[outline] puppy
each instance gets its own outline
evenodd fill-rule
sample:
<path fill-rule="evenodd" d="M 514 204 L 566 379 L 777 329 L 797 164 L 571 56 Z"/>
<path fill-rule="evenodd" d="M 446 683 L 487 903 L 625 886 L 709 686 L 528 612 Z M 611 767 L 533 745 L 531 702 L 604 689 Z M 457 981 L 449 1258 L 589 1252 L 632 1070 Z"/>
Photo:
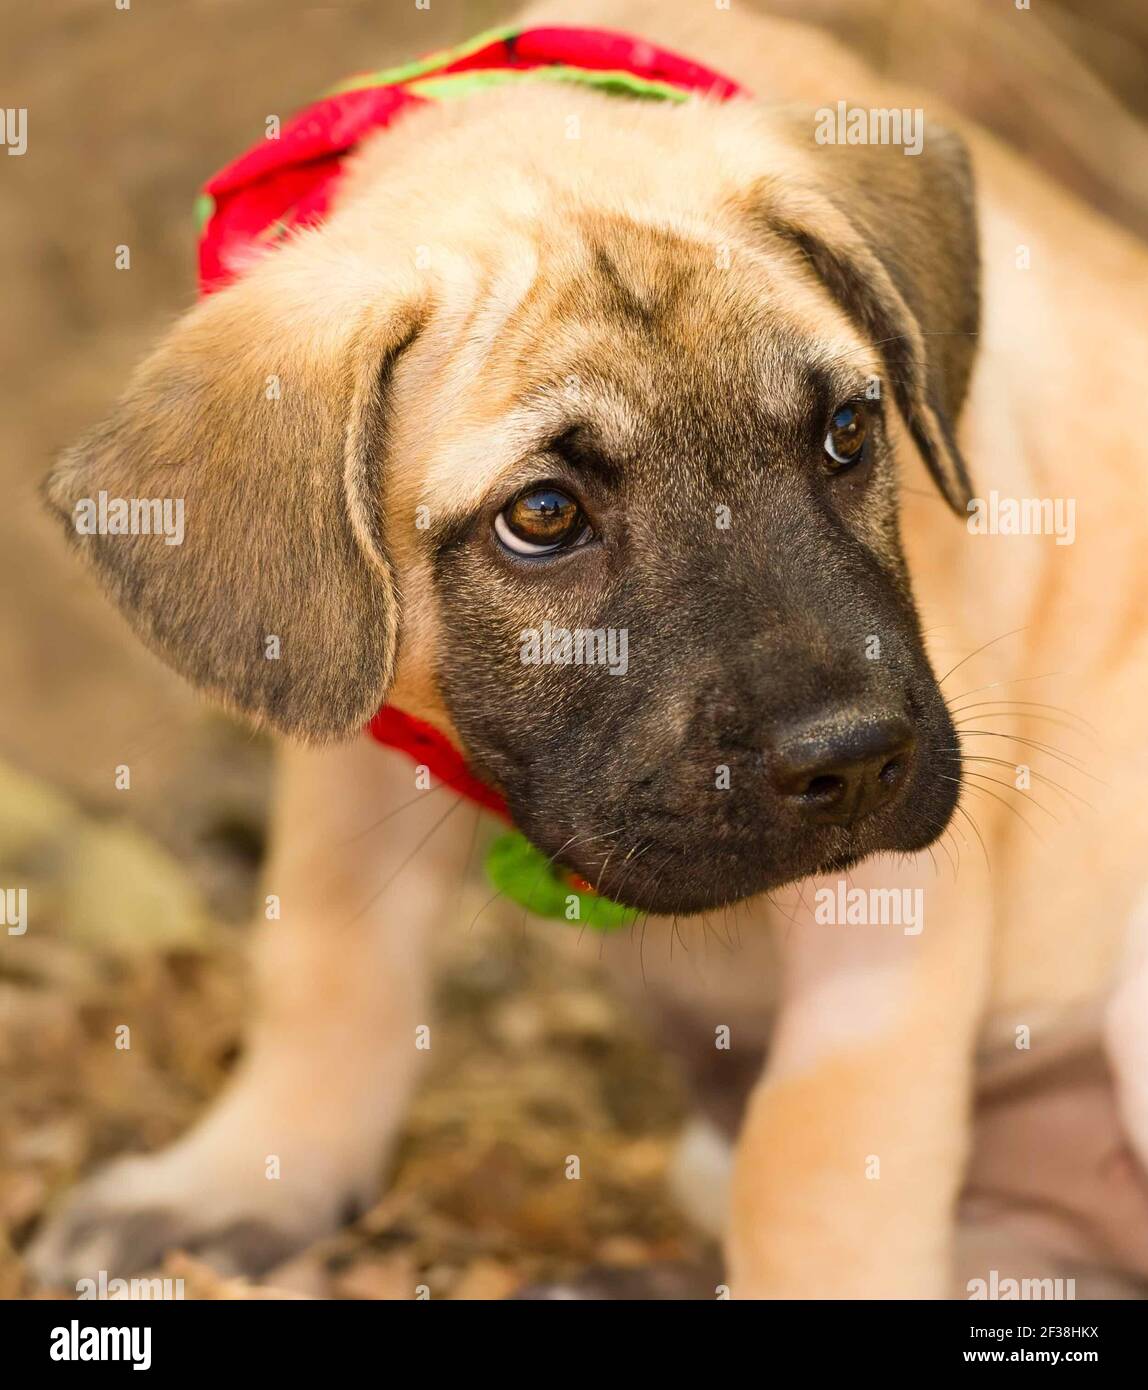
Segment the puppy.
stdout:
<path fill-rule="evenodd" d="M 259 1000 L 245 1057 L 227 1091 L 190 1135 L 159 1155 L 123 1160 L 81 1187 L 36 1242 L 33 1264 L 46 1279 L 141 1267 L 178 1243 L 235 1269 L 264 1270 L 368 1201 L 419 1068 L 415 1029 L 428 1018 L 426 940 L 456 881 L 467 830 L 430 798 L 412 805 L 381 854 L 364 855 L 355 837 L 417 796 L 411 765 L 359 736 L 384 701 L 446 734 L 541 851 L 670 932 L 699 941 L 708 912 L 739 903 L 740 952 L 706 995 L 710 1030 L 771 1013 L 769 1060 L 747 1099 L 723 1220 L 733 1297 L 944 1296 L 975 1084 L 1010 1056 L 1028 1067 L 1105 1036 L 1131 1141 L 1146 1156 L 1148 1103 L 1140 1078 L 1148 971 L 1120 964 L 1141 891 L 1138 767 L 1145 754 L 1144 490 L 1134 428 L 1145 337 L 1145 253 L 981 135 L 928 123 L 920 150 L 818 143 L 815 111 L 844 99 L 867 108 L 910 108 L 820 35 L 731 13 L 562 5 L 549 19 L 642 32 L 743 82 L 757 100 L 660 104 L 523 85 L 412 113 L 362 153 L 323 226 L 291 239 L 186 317 L 140 370 L 110 420 L 65 458 L 47 488 L 65 529 L 144 639 L 201 689 L 284 735 L 268 889 L 284 906 L 257 942 Z M 1075 707 L 1119 743 L 1119 757 L 1096 753 L 1091 813 L 1024 832 L 1006 789 L 1048 743 L 1038 693 L 993 725 L 983 690 L 1070 669 Z M 1075 542 L 973 535 L 965 509 L 992 491 L 1013 498 L 1080 498 Z M 186 499 L 186 538 L 76 536 L 75 504 L 99 494 Z M 629 633 L 628 671 L 522 663 L 520 636 L 544 626 Z M 849 890 L 924 903 L 911 929 L 831 918 Z M 1005 633 L 970 680 L 951 683 L 967 656 Z M 960 873 L 934 873 L 951 843 Z"/>

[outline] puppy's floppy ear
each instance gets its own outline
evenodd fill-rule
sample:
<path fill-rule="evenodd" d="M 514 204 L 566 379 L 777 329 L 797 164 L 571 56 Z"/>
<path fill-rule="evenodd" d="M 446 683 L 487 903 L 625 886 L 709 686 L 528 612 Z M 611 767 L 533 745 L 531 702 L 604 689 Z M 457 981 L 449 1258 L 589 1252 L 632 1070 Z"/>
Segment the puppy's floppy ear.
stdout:
<path fill-rule="evenodd" d="M 949 130 L 929 124 L 918 154 L 907 154 L 901 145 L 818 144 L 815 113 L 786 108 L 771 115 L 785 143 L 799 154 L 800 180 L 768 178 L 756 189 L 756 209 L 768 228 L 798 249 L 839 304 L 881 352 L 899 408 L 932 475 L 952 508 L 962 515 L 973 489 L 952 432 L 965 396 L 975 354 L 979 324 L 979 255 L 971 167 L 963 142 Z"/>
<path fill-rule="evenodd" d="M 395 307 L 396 294 L 339 264 L 301 266 L 286 247 L 243 281 L 194 308 L 139 370 L 110 419 L 65 456 L 44 485 L 49 506 L 141 636 L 184 676 L 239 710 L 292 735 L 315 740 L 347 735 L 362 726 L 382 702 L 394 674 L 398 629 L 397 596 L 383 540 L 381 493 L 391 374 L 401 353 L 418 331 L 419 309 Z M 109 500 L 164 499 L 183 514 L 183 542 L 170 545 L 163 534 L 81 534 L 75 517 L 103 494 Z"/>

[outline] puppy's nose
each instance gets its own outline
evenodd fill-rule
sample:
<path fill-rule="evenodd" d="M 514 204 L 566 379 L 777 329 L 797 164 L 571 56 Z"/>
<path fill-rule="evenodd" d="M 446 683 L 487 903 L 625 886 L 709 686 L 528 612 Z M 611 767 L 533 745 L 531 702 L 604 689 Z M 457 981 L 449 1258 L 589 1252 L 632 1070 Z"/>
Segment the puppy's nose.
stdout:
<path fill-rule="evenodd" d="M 914 747 L 913 731 L 904 719 L 897 715 L 861 716 L 855 711 L 842 711 L 784 732 L 770 759 L 776 789 L 811 822 L 847 826 L 856 823 L 890 801 L 905 780 Z"/>

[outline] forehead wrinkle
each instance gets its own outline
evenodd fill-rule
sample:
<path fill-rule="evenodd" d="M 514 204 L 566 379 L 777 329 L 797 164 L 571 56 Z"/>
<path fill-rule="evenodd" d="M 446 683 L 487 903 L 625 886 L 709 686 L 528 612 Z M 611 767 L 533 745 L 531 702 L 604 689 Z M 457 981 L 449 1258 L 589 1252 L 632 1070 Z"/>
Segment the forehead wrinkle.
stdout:
<path fill-rule="evenodd" d="M 631 452 L 640 435 L 638 425 L 641 415 L 634 408 L 625 391 L 595 370 L 579 376 L 576 388 L 572 390 L 549 382 L 530 389 L 518 402 L 519 408 L 535 410 L 546 433 L 550 439 L 577 426 L 589 429 L 606 449 L 621 457 Z"/>
<path fill-rule="evenodd" d="M 520 410 L 495 419 L 473 422 L 450 438 L 435 442 L 431 458 L 424 469 L 416 466 L 414 473 L 419 480 L 417 500 L 429 506 L 436 520 L 453 520 L 468 515 L 478 508 L 499 478 L 510 473 L 543 442 L 536 413 Z"/>
<path fill-rule="evenodd" d="M 486 270 L 478 280 L 460 288 L 464 300 L 469 293 L 470 311 L 459 315 L 448 358 L 438 384 L 438 398 L 444 401 L 456 400 L 479 383 L 492 358 L 492 351 L 531 293 L 538 273 L 538 254 L 534 247 L 523 238 L 497 269 Z"/>
<path fill-rule="evenodd" d="M 496 345 L 532 288 L 538 269 L 538 255 L 525 238 L 519 237 L 513 254 L 496 268 L 484 266 L 472 258 L 450 257 L 436 275 L 436 299 L 433 320 L 399 368 L 400 387 L 419 403 L 418 415 L 404 417 L 403 448 L 409 458 L 428 451 L 438 433 L 451 427 L 467 401 L 477 400 Z"/>
<path fill-rule="evenodd" d="M 486 354 L 491 346 L 517 314 L 532 290 L 538 274 L 539 258 L 536 247 L 523 239 L 515 254 L 490 278 L 485 288 L 484 302 L 473 316 L 466 338 L 466 349 L 471 353 Z"/>
<path fill-rule="evenodd" d="M 876 381 L 878 385 L 878 399 L 883 399 L 886 388 L 886 365 L 878 349 L 872 348 L 870 344 L 862 340 L 852 346 L 833 351 L 826 351 L 812 359 L 811 365 L 832 382 L 843 396 L 864 394 L 871 382 Z"/>
<path fill-rule="evenodd" d="M 533 387 L 507 409 L 493 411 L 485 420 L 476 419 L 450 439 L 434 444 L 433 458 L 423 475 L 420 497 L 440 519 L 453 520 L 473 513 L 499 484 L 521 472 L 530 456 L 541 454 L 556 438 L 577 426 L 587 427 L 612 457 L 623 458 L 632 451 L 639 437 L 636 419 L 623 394 L 600 382 L 574 403 L 561 388 L 549 384 Z"/>
<path fill-rule="evenodd" d="M 781 423 L 796 425 L 801 423 L 812 398 L 827 386 L 839 391 L 842 400 L 863 390 L 867 377 L 877 374 L 865 365 L 867 345 L 850 323 L 820 316 L 815 322 L 815 332 L 811 333 L 809 323 L 787 313 L 774 316 L 772 322 L 762 326 L 763 344 L 756 351 L 760 362 L 763 399 L 771 414 Z"/>
<path fill-rule="evenodd" d="M 583 422 L 597 435 L 603 450 L 618 459 L 637 455 L 659 425 L 684 441 L 700 431 L 735 453 L 771 415 L 784 430 L 808 427 L 811 364 L 860 356 L 867 344 L 839 310 L 795 273 L 787 260 L 734 242 L 729 270 L 717 266 L 709 238 L 681 236 L 682 228 L 630 223 L 617 234 L 621 273 L 658 283 L 661 261 L 669 259 L 676 277 L 690 276 L 697 293 L 679 294 L 669 317 L 671 352 L 635 323 L 613 323 L 598 295 L 585 293 L 599 243 L 583 232 L 602 233 L 602 221 L 593 218 L 588 229 L 574 222 L 569 237 L 532 247 L 516 230 L 489 251 L 485 280 L 476 266 L 454 276 L 439 324 L 439 346 L 427 356 L 421 389 L 422 418 L 408 431 L 411 486 L 438 516 L 471 514 L 496 486 L 563 431 Z"/>

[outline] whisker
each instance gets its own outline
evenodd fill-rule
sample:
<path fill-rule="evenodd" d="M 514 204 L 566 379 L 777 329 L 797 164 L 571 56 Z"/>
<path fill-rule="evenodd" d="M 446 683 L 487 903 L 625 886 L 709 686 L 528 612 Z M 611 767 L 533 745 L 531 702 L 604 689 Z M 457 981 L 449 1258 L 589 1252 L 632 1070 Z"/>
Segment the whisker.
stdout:
<path fill-rule="evenodd" d="M 1098 735 L 1099 730 L 1081 716 L 1066 708 L 1046 702 L 1006 699 L 996 699 L 980 702 L 975 702 L 962 705 L 950 704 L 950 713 L 956 713 L 987 706 L 1012 706 L 1050 710 L 1080 724 L 1090 732 Z"/>
<path fill-rule="evenodd" d="M 974 777 L 989 782 L 1022 796 L 1026 795 L 1021 789 L 1017 788 L 1014 784 L 992 776 L 988 773 L 966 768 L 963 775 L 967 777 Z M 1027 801 L 1058 824 L 1059 820 L 1054 813 L 1029 794 Z"/>
<path fill-rule="evenodd" d="M 1008 686 L 1020 683 L 1030 683 L 1035 681 L 1054 678 L 1064 675 L 1065 672 L 1058 671 L 1034 676 L 995 681 L 960 693 L 952 698 L 956 700 L 961 700 L 972 694 L 980 693 L 986 690 Z"/>
<path fill-rule="evenodd" d="M 937 682 L 942 686 L 955 672 L 968 662 L 992 646 L 1012 636 L 1027 630 L 1027 626 L 1022 626 L 1002 634 L 979 647 L 969 654 L 954 666 Z"/>
<path fill-rule="evenodd" d="M 957 707 L 950 707 L 950 715 L 976 712 L 976 719 L 1002 718 L 1006 717 L 1017 720 L 1035 721 L 1066 729 L 1082 737 L 1088 736 L 1088 731 L 1077 724 L 1065 719 L 1059 719 L 1049 715 L 1023 710 L 991 709 L 992 702 L 979 702 L 974 704 Z"/>
<path fill-rule="evenodd" d="M 893 342 L 909 340 L 910 334 L 895 334 L 873 342 L 860 344 L 828 358 L 819 359 L 823 365 L 828 365 L 865 351 L 870 351 Z M 944 336 L 979 336 L 979 332 L 972 330 L 919 330 L 921 337 Z"/>
<path fill-rule="evenodd" d="M 435 786 L 419 792 L 414 797 L 388 812 L 361 831 L 357 832 L 342 843 L 343 847 L 352 845 L 377 829 L 396 815 L 423 799 L 448 786 L 447 782 L 440 782 Z"/>
<path fill-rule="evenodd" d="M 983 736 L 1007 739 L 1034 749 L 1058 760 L 1075 772 L 1100 785 L 1104 785 L 1103 781 L 1090 773 L 1080 764 L 1080 760 L 1073 755 L 1067 754 L 1037 740 L 1017 734 L 975 729 L 969 729 L 958 722 L 957 726 L 961 733 L 961 737 Z"/>
<path fill-rule="evenodd" d="M 616 893 L 615 900 L 624 904 L 623 890 L 628 880 L 630 872 L 637 860 L 653 846 L 655 842 L 651 839 L 639 851 L 637 840 L 623 861 L 624 872 Z"/>
<path fill-rule="evenodd" d="M 498 899 L 504 896 L 503 890 L 499 889 L 485 902 L 472 919 L 468 927 L 468 933 L 472 931 L 479 917 Z"/>
<path fill-rule="evenodd" d="M 951 819 L 945 830 L 944 835 L 951 841 L 956 857 L 956 867 L 954 875 L 954 882 L 958 879 L 962 861 L 961 846 L 963 845 L 965 849 L 969 848 L 968 841 L 963 832 L 959 830 Z"/>
<path fill-rule="evenodd" d="M 476 845 L 479 825 L 482 819 L 482 808 L 476 804 L 474 817 L 466 855 L 464 860 L 460 877 L 459 889 L 448 919 L 452 924 L 456 923 L 465 892 Z"/>
<path fill-rule="evenodd" d="M 429 840 L 464 801 L 462 794 L 456 794 L 456 799 L 446 811 L 421 838 L 395 871 L 377 891 L 372 895 L 358 912 L 349 920 L 348 925 L 360 919 L 366 912 L 393 884 L 402 872 Z"/>
<path fill-rule="evenodd" d="M 538 865 L 526 896 L 526 903 L 522 904 L 521 930 L 525 935 L 527 924 L 527 918 L 531 915 L 528 904 L 532 899 L 543 874 L 553 868 L 559 856 L 579 842 L 584 846 L 609 835 L 614 834 L 623 827 L 615 827 L 592 835 L 582 836 L 577 831 L 571 836 L 552 854 L 543 863 Z M 614 851 L 612 848 L 607 855 L 607 861 Z"/>
<path fill-rule="evenodd" d="M 999 802 L 1019 819 L 1042 844 L 1046 842 L 1033 825 L 1022 815 L 1018 809 L 1006 801 L 998 794 L 991 791 L 978 783 L 971 783 L 966 780 L 963 785 L 968 792 L 980 792 Z M 948 779 L 960 784 L 961 779 L 949 777 Z"/>
<path fill-rule="evenodd" d="M 943 835 L 934 842 L 945 852 L 948 858 L 954 874 L 955 879 L 958 871 L 959 854 L 958 850 L 958 861 L 954 861 L 952 855 L 945 844 Z M 926 846 L 930 853 L 932 856 L 932 846 Z M 934 856 L 934 868 L 937 869 L 936 861 Z"/>
<path fill-rule="evenodd" d="M 987 871 L 991 874 L 991 865 L 986 844 L 980 831 L 974 819 L 958 800 L 955 807 L 956 811 L 963 815 L 968 822 L 981 846 L 984 855 Z"/>
<path fill-rule="evenodd" d="M 1077 801 L 1091 811 L 1096 809 L 1083 796 L 1069 788 L 1065 787 L 1046 775 L 1034 769 L 1030 769 L 1032 775 L 1064 795 Z M 985 755 L 963 755 L 962 762 L 981 762 L 994 764 L 1015 770 L 1016 764 L 1010 762 L 1006 759 L 992 757 Z M 1022 791 L 1021 787 L 1015 790 Z"/>
<path fill-rule="evenodd" d="M 795 926 L 802 925 L 798 918 L 784 909 L 773 896 L 772 893 L 767 891 L 764 895 L 778 914 L 790 922 L 791 926 Z M 802 906 L 808 914 L 808 910 L 802 898 Z M 788 941 L 789 934 L 787 932 L 786 939 Z"/>
<path fill-rule="evenodd" d="M 714 935 L 719 945 L 730 954 L 736 954 L 734 944 L 728 934 L 724 936 L 715 930 Z M 707 928 L 707 942 L 708 938 L 709 914 L 702 914 L 703 926 Z M 723 920 L 723 926 L 727 925 Z"/>

